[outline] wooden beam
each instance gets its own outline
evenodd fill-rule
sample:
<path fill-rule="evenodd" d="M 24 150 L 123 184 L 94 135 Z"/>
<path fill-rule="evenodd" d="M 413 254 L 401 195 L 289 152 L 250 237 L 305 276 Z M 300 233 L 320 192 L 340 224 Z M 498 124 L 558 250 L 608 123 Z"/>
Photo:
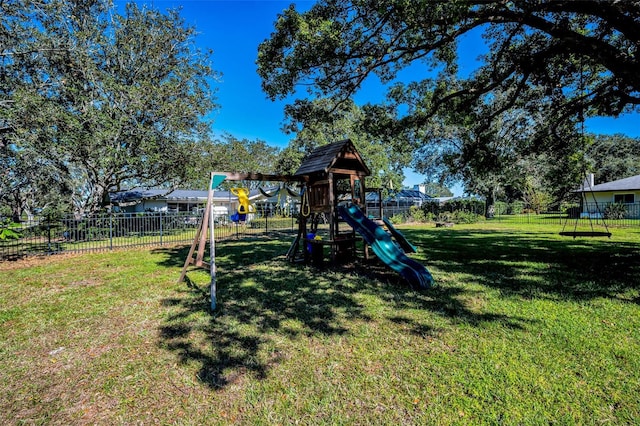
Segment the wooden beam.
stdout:
<path fill-rule="evenodd" d="M 347 169 L 334 168 L 330 168 L 329 171 L 335 174 L 344 175 L 365 177 L 367 176 L 366 172 Z"/>
<path fill-rule="evenodd" d="M 278 175 L 255 173 L 229 172 L 212 172 L 216 175 L 222 175 L 226 176 L 226 180 L 235 181 L 240 181 L 244 180 L 253 181 L 270 181 L 293 182 L 300 182 L 304 181 L 304 178 L 300 176 L 282 175 Z"/>

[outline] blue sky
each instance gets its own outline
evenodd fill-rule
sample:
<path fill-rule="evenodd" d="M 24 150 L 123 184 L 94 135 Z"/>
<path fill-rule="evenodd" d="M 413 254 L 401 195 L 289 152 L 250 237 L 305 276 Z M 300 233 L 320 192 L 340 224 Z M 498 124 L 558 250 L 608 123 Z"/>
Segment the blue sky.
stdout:
<path fill-rule="evenodd" d="M 280 128 L 283 120 L 283 108 L 287 101 L 270 102 L 261 89 L 255 63 L 259 43 L 270 37 L 278 14 L 293 2 L 299 10 L 306 10 L 313 5 L 314 1 L 234 0 L 149 0 L 140 2 L 149 4 L 161 10 L 182 7 L 181 14 L 188 24 L 194 25 L 199 33 L 196 42 L 200 47 L 213 49 L 213 68 L 223 73 L 221 82 L 216 83 L 218 102 L 221 107 L 213 116 L 215 133 L 228 132 L 238 138 L 259 139 L 276 146 L 285 147 L 291 137 L 281 132 Z M 640 121 L 638 115 L 628 115 L 618 119 L 604 118 L 591 119 L 586 124 L 586 129 L 591 132 L 606 134 L 621 133 L 640 138 Z M 471 36 L 461 43 L 461 72 L 472 72 L 476 57 L 482 53 L 483 46 L 478 44 L 478 38 Z M 355 97 L 357 103 L 377 102 L 384 92 L 376 82 L 370 82 Z M 424 177 L 407 171 L 407 178 L 404 183 L 408 186 L 424 181 Z M 453 191 L 460 196 L 462 189 L 456 186 Z"/>

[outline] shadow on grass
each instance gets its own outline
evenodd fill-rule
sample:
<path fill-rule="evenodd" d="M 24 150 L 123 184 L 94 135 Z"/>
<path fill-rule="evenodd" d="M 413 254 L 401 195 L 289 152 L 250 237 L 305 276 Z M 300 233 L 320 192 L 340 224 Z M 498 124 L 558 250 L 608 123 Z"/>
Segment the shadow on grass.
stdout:
<path fill-rule="evenodd" d="M 282 355 L 273 341 L 273 332 L 295 339 L 311 335 L 340 335 L 344 333 L 343 321 L 359 318 L 366 319 L 361 306 L 352 296 L 349 282 L 318 277 L 318 270 L 303 266 L 297 267 L 286 262 L 284 257 L 290 242 L 259 238 L 253 238 L 248 240 L 223 242 L 217 246 L 217 263 L 218 307 L 214 313 L 210 312 L 208 274 L 192 270 L 187 275 L 186 284 L 173 298 L 164 300 L 163 304 L 169 314 L 159 332 L 160 344 L 178 355 L 180 362 L 186 364 L 199 363 L 198 379 L 212 388 L 222 388 L 232 383 L 239 377 L 249 375 L 258 379 L 264 378 L 271 365 L 279 361 Z M 176 279 L 190 248 L 175 248 L 155 250 L 164 256 L 160 264 L 176 269 Z"/>
<path fill-rule="evenodd" d="M 393 308 L 386 319 L 417 336 L 430 337 L 441 332 L 421 317 L 417 318 L 402 313 L 404 309 L 428 310 L 453 320 L 478 325 L 484 322 L 502 322 L 506 327 L 522 328 L 523 319 L 472 312 L 458 296 L 469 291 L 462 288 L 444 286 L 421 293 L 413 291 L 398 276 L 377 262 L 359 263 L 340 267 L 320 269 L 288 263 L 284 257 L 290 242 L 256 238 L 219 245 L 217 259 L 218 306 L 214 314 L 209 311 L 208 273 L 193 271 L 187 274 L 187 282 L 174 297 L 163 301 L 168 315 L 159 332 L 160 345 L 176 353 L 180 362 L 186 364 L 198 363 L 198 379 L 213 389 L 223 389 L 241 377 L 265 378 L 272 366 L 292 349 L 282 341 L 294 342 L 300 339 L 340 336 L 349 332 L 354 322 L 365 323 L 379 319 L 370 318 L 364 298 L 371 296 Z M 164 257 L 159 263 L 176 269 L 176 279 L 188 252 L 187 248 L 166 248 L 155 250 Z"/>
<path fill-rule="evenodd" d="M 629 242 L 617 242 L 606 239 L 558 239 L 553 233 L 525 232 L 518 231 L 511 234 L 504 231 L 478 230 L 444 230 L 437 232 L 426 232 L 413 229 L 403 230 L 415 245 L 420 247 L 425 264 L 431 265 L 448 274 L 467 274 L 471 281 L 500 290 L 504 296 L 516 296 L 526 298 L 547 298 L 583 300 L 602 297 L 629 300 L 626 293 L 640 289 L 640 245 Z"/>
<path fill-rule="evenodd" d="M 638 303 L 638 299 L 629 299 L 628 292 L 639 290 L 640 250 L 637 244 L 587 240 L 561 240 L 543 233 L 514 233 L 486 230 L 431 230 L 403 229 L 404 235 L 421 250 L 415 258 L 431 268 L 436 278 L 456 277 L 435 288 L 421 292 L 412 291 L 400 277 L 375 260 L 322 270 L 288 263 L 283 258 L 291 241 L 262 238 L 223 242 L 217 245 L 218 287 L 218 309 L 212 314 L 209 309 L 207 272 L 189 272 L 187 281 L 174 298 L 163 300 L 168 316 L 159 333 L 160 345 L 176 353 L 181 363 L 198 365 L 198 379 L 213 389 L 225 388 L 240 378 L 248 376 L 260 379 L 292 349 L 281 342 L 314 337 L 338 336 L 348 333 L 353 322 L 380 321 L 369 317 L 364 298 L 371 296 L 392 308 L 386 319 L 415 336 L 430 337 L 441 332 L 426 320 L 409 312 L 421 309 L 446 318 L 453 324 L 465 323 L 474 326 L 495 322 L 506 328 L 522 329 L 530 326 L 531 319 L 480 311 L 469 306 L 469 300 L 486 298 L 484 288 L 497 289 L 502 297 L 568 299 L 581 300 L 600 297 L 618 298 Z M 190 247 L 156 249 L 163 256 L 162 265 L 175 269 L 177 278 Z"/>

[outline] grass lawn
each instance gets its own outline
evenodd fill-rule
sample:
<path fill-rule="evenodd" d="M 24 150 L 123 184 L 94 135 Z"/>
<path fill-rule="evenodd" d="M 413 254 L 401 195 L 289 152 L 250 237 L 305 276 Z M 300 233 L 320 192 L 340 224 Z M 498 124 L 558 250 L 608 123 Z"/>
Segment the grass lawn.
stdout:
<path fill-rule="evenodd" d="M 640 231 L 615 229 L 610 239 L 573 239 L 556 236 L 554 227 L 488 223 L 450 228 L 402 227 L 403 234 L 420 250 L 413 257 L 428 266 L 439 286 L 417 293 L 376 261 L 323 270 L 288 263 L 283 259 L 291 240 L 253 239 L 218 243 L 218 310 L 212 315 L 208 310 L 208 273 L 199 269 L 188 273 L 189 283 L 176 284 L 189 246 L 35 258 L 0 264 L 0 420 L 2 424 L 363 424 L 633 424 L 640 418 Z"/>

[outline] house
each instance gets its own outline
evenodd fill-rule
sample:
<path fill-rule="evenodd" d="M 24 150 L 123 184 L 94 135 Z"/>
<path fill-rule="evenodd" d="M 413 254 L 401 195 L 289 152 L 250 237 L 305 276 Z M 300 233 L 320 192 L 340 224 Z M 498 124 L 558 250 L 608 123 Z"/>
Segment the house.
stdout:
<path fill-rule="evenodd" d="M 384 205 L 391 207 L 399 207 L 420 206 L 425 202 L 434 200 L 431 197 L 417 190 L 408 189 L 404 189 L 399 191 L 384 199 Z M 380 203 L 380 194 L 377 192 L 369 192 L 366 197 L 367 205 L 377 209 Z"/>
<path fill-rule="evenodd" d="M 159 212 L 175 213 L 187 212 L 200 214 L 206 204 L 208 191 L 204 190 L 168 189 L 156 189 L 134 188 L 130 190 L 110 193 L 112 211 L 126 213 Z M 280 204 L 291 203 L 290 197 L 267 196 L 269 193 L 276 192 L 272 188 L 267 190 L 254 189 L 249 192 L 249 201 L 256 205 L 257 211 L 272 210 Z M 227 190 L 214 190 L 213 195 L 213 206 L 215 214 L 221 216 L 226 216 L 238 210 L 238 197 Z"/>
<path fill-rule="evenodd" d="M 379 217 L 386 216 L 392 216 L 396 214 L 404 214 L 413 206 L 420 207 L 427 202 L 433 202 L 435 199 L 418 190 L 404 189 L 383 199 L 382 206 L 380 200 L 382 195 L 380 190 L 374 190 L 367 192 L 366 199 L 367 209 L 371 212 L 371 216 Z"/>
<path fill-rule="evenodd" d="M 600 184 L 595 184 L 593 174 L 589 174 L 579 189 L 573 192 L 581 193 L 581 216 L 592 217 L 602 216 L 608 207 L 614 204 L 623 204 L 626 208 L 628 218 L 640 218 L 640 175 L 630 177 Z"/>

